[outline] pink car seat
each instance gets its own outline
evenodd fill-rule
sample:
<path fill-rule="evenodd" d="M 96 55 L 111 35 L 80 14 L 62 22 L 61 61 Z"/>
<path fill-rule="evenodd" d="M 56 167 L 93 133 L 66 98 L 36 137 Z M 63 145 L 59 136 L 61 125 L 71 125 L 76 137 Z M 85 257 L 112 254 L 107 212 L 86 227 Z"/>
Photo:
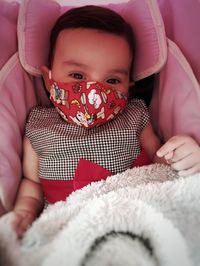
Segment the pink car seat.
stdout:
<path fill-rule="evenodd" d="M 21 3 L 18 21 L 18 52 L 12 56 L 4 66 L 0 74 L 0 87 L 1 95 L 0 102 L 1 106 L 0 113 L 0 137 L 1 141 L 0 146 L 0 192 L 1 212 L 7 211 L 11 209 L 13 204 L 20 179 L 22 174 L 21 165 L 22 149 L 21 151 L 23 133 L 27 114 L 34 105 L 39 104 L 43 104 L 48 105 L 49 103 L 44 90 L 41 78 L 40 66 L 47 63 L 48 38 L 51 28 L 55 21 L 63 12 L 72 7 L 64 1 L 54 0 L 26 0 Z M 156 0 L 132 0 L 126 2 L 104 5 L 118 12 L 132 25 L 136 38 L 136 55 L 135 66 L 133 75 L 136 81 L 142 79 L 153 74 L 156 74 L 156 83 L 151 105 L 151 111 L 155 129 L 161 138 L 165 141 L 175 134 L 182 133 L 190 134 L 200 141 L 200 122 L 200 116 L 199 112 L 200 102 L 200 98 L 199 85 L 190 65 L 176 44 L 169 40 L 166 35 L 164 25 L 159 8 L 158 4 Z M 81 4 L 94 4 L 94 1 L 85 1 Z M 164 6 L 164 1 L 159 1 L 160 7 Z M 95 1 L 95 4 L 101 4 L 101 2 Z"/>
<path fill-rule="evenodd" d="M 168 42 L 168 59 L 166 64 L 161 71 L 157 80 L 152 101 L 152 121 L 158 134 L 164 141 L 168 140 L 171 136 L 182 133 L 188 134 L 192 136 L 200 143 L 200 132 L 199 134 L 200 120 L 199 103 L 200 97 L 199 93 L 200 89 L 200 58 L 199 47 L 200 43 L 199 26 L 200 2 L 195 0 L 188 1 L 184 0 L 172 1 L 174 0 L 157 0 L 165 26 L 166 35 L 171 41 Z"/>
<path fill-rule="evenodd" d="M 1 40 L 0 45 L 0 70 L 7 61 L 17 50 L 17 23 L 19 7 L 19 3 L 17 0 L 12 2 L 9 2 L 5 0 L 1 0 L 0 3 L 0 26 L 1 24 L 0 31 Z"/>
<path fill-rule="evenodd" d="M 189 0 L 191 1 L 183 0 L 157 0 L 161 13 L 164 22 L 166 34 L 169 39 L 176 43 L 179 48 L 180 48 L 184 55 L 187 59 L 199 83 L 200 83 L 200 59 L 199 46 L 200 42 L 199 27 L 200 23 L 199 19 L 200 9 L 200 2 L 197 0 Z"/>

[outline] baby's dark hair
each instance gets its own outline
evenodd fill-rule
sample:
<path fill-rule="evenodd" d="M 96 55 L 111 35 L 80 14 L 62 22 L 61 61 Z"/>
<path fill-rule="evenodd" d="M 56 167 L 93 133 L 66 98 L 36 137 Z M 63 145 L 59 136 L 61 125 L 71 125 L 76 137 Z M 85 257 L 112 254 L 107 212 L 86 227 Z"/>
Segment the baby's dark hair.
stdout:
<path fill-rule="evenodd" d="M 59 17 L 54 26 L 51 32 L 50 39 L 50 45 L 48 61 L 50 67 L 52 65 L 55 49 L 56 43 L 59 33 L 63 30 L 73 28 L 73 29 L 80 28 L 84 28 L 95 29 L 106 32 L 114 34 L 125 38 L 130 46 L 130 50 L 134 53 L 134 37 L 133 32 L 131 27 L 120 15 L 113 11 L 107 8 L 91 5 L 81 7 L 73 8 L 69 10 Z"/>

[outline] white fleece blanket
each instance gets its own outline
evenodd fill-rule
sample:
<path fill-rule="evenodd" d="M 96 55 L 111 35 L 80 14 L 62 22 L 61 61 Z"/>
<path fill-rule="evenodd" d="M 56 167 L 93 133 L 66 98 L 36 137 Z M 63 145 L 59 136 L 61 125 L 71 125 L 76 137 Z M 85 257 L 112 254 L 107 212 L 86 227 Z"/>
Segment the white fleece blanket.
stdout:
<path fill-rule="evenodd" d="M 139 265 L 146 266 L 150 265 L 169 266 L 183 266 L 200 265 L 200 174 L 184 178 L 177 178 L 176 174 L 167 166 L 157 164 L 132 169 L 120 174 L 112 176 L 103 181 L 93 183 L 74 193 L 64 202 L 59 202 L 47 208 L 25 234 L 22 240 L 18 241 L 12 231 L 0 222 L 0 265 L 7 266 L 66 266 L 120 266 Z"/>

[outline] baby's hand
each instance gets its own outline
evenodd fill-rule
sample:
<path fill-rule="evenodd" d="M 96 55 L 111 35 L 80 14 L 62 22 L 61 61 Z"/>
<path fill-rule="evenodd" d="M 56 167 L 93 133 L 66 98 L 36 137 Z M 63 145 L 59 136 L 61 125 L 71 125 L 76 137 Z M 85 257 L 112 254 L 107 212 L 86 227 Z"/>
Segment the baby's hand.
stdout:
<path fill-rule="evenodd" d="M 180 176 L 186 176 L 194 174 L 198 172 L 200 172 L 200 147 L 196 141 L 191 137 L 187 135 L 178 135 L 169 139 L 157 152 L 157 156 L 160 157 L 164 157 L 165 160 L 170 164 L 173 169 L 177 171 Z"/>
<path fill-rule="evenodd" d="M 26 230 L 32 223 L 34 219 L 35 218 L 33 214 L 27 211 L 23 210 L 17 211 L 12 211 L 6 214 L 1 217 L 1 222 L 2 222 L 10 226 L 16 233 L 18 237 L 21 237 L 22 235 Z"/>

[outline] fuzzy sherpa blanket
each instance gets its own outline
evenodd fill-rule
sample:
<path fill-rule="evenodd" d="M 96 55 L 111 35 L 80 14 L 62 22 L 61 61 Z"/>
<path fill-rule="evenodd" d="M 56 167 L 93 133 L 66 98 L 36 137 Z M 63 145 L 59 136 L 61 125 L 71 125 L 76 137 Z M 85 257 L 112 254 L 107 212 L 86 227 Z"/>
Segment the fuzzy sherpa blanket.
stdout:
<path fill-rule="evenodd" d="M 157 164 L 132 169 L 120 174 L 109 177 L 106 181 L 100 181 L 89 185 L 75 192 L 64 202 L 59 202 L 48 207 L 33 224 L 20 241 L 16 239 L 14 234 L 7 226 L 0 223 L 0 265 L 7 266 L 106 266 L 140 266 L 156 265 L 161 266 L 185 266 L 200 265 L 200 174 L 184 178 L 179 177 L 167 166 Z"/>

